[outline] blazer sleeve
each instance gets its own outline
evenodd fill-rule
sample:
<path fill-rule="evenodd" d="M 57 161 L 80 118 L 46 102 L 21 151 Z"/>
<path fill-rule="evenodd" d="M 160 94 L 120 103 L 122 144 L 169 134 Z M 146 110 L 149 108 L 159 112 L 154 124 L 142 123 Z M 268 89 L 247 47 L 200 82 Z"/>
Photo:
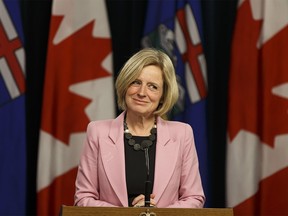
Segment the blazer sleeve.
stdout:
<path fill-rule="evenodd" d="M 198 158 L 195 145 L 193 131 L 190 125 L 184 123 L 185 131 L 182 135 L 183 141 L 180 137 L 182 147 L 181 152 L 182 156 L 181 175 L 180 179 L 179 196 L 178 200 L 167 207 L 174 208 L 201 208 L 204 206 L 205 198 L 200 175 L 199 171 L 199 167 Z"/>
<path fill-rule="evenodd" d="M 78 171 L 75 184 L 76 188 L 74 199 L 74 206 L 97 206 L 112 207 L 116 205 L 114 205 L 106 201 L 100 200 L 99 187 L 99 179 L 98 175 L 99 161 L 98 156 L 99 158 L 99 145 L 97 137 L 97 132 L 92 125 L 94 123 L 92 122 L 88 124 L 86 135 L 86 141 L 85 139 L 83 150 L 78 168 Z"/>

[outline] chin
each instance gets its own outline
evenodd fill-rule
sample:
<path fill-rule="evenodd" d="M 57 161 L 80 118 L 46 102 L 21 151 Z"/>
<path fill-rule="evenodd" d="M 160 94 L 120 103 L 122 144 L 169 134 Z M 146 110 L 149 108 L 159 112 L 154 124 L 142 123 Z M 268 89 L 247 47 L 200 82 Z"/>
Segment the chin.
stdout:
<path fill-rule="evenodd" d="M 127 112 L 131 112 L 134 113 L 138 115 L 145 115 L 150 114 L 152 113 L 145 110 L 130 110 Z"/>

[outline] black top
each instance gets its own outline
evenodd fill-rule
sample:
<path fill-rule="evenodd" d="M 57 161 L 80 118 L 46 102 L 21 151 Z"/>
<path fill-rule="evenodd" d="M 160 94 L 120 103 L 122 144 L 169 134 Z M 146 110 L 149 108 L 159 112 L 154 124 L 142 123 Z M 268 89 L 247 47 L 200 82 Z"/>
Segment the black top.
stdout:
<path fill-rule="evenodd" d="M 145 183 L 147 179 L 147 170 L 146 166 L 145 153 L 143 150 L 135 151 L 132 146 L 128 146 L 128 140 L 124 138 L 125 152 L 125 159 L 126 177 L 126 181 L 128 197 L 128 202 L 129 206 L 132 206 L 132 202 L 135 197 L 141 194 L 145 195 Z M 155 161 L 156 145 L 156 141 L 157 140 L 153 141 L 153 145 L 149 147 L 149 166 L 150 170 L 149 174 L 149 179 L 152 185 L 149 194 L 151 194 L 153 190 L 154 178 Z M 142 140 L 148 139 L 148 137 L 132 136 L 136 143 L 141 143 Z"/>

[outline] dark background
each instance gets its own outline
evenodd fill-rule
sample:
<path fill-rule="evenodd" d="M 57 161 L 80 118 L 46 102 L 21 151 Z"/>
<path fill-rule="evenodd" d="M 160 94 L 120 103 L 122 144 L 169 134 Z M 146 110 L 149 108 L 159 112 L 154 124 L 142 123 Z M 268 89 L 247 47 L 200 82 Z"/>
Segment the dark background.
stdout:
<path fill-rule="evenodd" d="M 203 44 L 206 57 L 208 77 L 208 85 L 207 112 L 209 163 L 211 172 L 209 181 L 210 185 L 210 197 L 207 197 L 208 207 L 221 208 L 225 207 L 225 173 L 226 139 L 227 100 L 229 73 L 230 50 L 237 7 L 237 0 L 201 0 L 204 38 Z M 27 89 L 26 93 L 27 127 L 27 206 L 27 214 L 32 215 L 36 215 L 36 181 L 37 159 L 40 123 L 42 104 L 42 97 L 45 69 L 52 0 L 21 0 L 21 4 L 24 32 L 25 36 Z M 141 48 L 140 42 L 142 37 L 146 13 L 147 0 L 106 0 L 110 25 L 113 53 L 115 77 L 123 64 L 130 56 Z"/>

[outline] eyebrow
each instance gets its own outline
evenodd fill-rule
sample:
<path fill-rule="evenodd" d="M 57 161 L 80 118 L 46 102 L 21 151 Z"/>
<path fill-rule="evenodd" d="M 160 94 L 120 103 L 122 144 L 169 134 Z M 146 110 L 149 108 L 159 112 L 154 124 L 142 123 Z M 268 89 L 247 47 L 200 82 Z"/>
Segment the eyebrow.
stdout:
<path fill-rule="evenodd" d="M 162 85 L 160 83 L 152 82 L 154 81 L 150 81 L 146 83 L 148 84 L 152 84 L 158 86 L 159 87 Z M 139 81 L 143 82 L 140 78 L 136 78 L 133 82 L 135 81 Z M 164 86 L 164 81 L 163 84 Z"/>

